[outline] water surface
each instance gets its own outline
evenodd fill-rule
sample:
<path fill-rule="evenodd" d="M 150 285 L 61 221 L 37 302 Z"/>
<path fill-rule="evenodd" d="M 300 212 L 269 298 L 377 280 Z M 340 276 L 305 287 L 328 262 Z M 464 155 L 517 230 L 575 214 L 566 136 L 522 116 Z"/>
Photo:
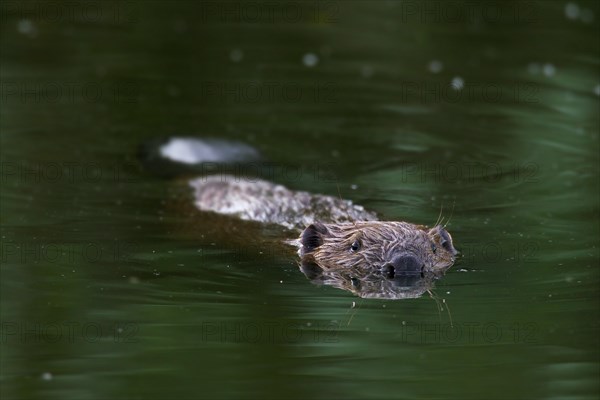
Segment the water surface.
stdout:
<path fill-rule="evenodd" d="M 467 2 L 450 9 L 446 2 L 294 2 L 270 9 L 262 2 L 256 19 L 248 2 L 88 2 L 86 7 L 55 1 L 57 16 L 41 2 L 2 2 L 2 103 L 0 120 L 2 165 L 1 395 L 3 399 L 172 398 L 515 398 L 597 399 L 599 390 L 598 199 L 600 57 L 599 32 L 600 10 L 596 2 L 486 2 L 489 9 Z M 390 219 L 433 225 L 441 211 L 463 257 L 434 288 L 431 295 L 398 301 L 363 300 L 337 288 L 313 285 L 299 270 L 293 250 L 265 245 L 261 238 L 285 238 L 288 233 L 271 227 L 217 236 L 221 222 L 193 213 L 174 182 L 141 169 L 135 154 L 140 143 L 174 134 L 240 140 L 254 146 L 275 163 L 298 166 L 300 173 L 275 177 L 290 187 L 349 198 Z"/>

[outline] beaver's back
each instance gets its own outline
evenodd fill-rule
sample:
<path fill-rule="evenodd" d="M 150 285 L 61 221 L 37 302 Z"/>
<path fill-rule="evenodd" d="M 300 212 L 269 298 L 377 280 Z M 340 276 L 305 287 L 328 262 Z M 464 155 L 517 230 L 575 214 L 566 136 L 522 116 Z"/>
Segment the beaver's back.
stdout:
<path fill-rule="evenodd" d="M 211 211 L 221 214 L 231 215 L 245 220 L 277 224 L 290 228 L 302 229 L 315 221 L 335 223 L 362 221 L 376 221 L 377 217 L 375 213 L 367 211 L 360 205 L 355 205 L 350 201 L 329 196 L 300 191 L 293 191 L 281 185 L 258 179 L 241 178 L 229 175 L 215 175 L 196 178 L 188 182 L 194 191 L 194 201 L 197 208 L 203 211 Z"/>

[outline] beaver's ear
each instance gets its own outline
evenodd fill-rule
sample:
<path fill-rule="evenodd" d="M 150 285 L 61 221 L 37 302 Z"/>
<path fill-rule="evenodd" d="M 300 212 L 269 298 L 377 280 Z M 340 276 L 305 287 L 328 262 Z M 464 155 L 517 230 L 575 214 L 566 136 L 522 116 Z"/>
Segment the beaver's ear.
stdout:
<path fill-rule="evenodd" d="M 311 252 L 323 244 L 322 236 L 328 232 L 326 226 L 319 222 L 315 222 L 306 228 L 301 235 L 302 251 L 303 255 Z"/>
<path fill-rule="evenodd" d="M 447 251 L 453 255 L 457 255 L 458 251 L 454 248 L 452 238 L 450 234 L 446 230 L 446 229 L 439 225 L 437 225 L 428 232 L 429 235 Z"/>

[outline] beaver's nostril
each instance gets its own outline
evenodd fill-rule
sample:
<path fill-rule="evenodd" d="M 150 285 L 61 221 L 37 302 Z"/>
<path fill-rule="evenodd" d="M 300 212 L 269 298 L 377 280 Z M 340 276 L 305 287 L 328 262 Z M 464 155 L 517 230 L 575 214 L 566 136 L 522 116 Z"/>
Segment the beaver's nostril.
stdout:
<path fill-rule="evenodd" d="M 393 259 L 389 265 L 393 266 L 395 275 L 420 275 L 424 266 L 416 257 L 410 256 L 402 255 L 404 256 L 398 256 Z"/>
<path fill-rule="evenodd" d="M 395 268 L 393 265 L 389 264 L 387 264 L 384 271 L 388 279 L 394 279 L 395 275 Z"/>

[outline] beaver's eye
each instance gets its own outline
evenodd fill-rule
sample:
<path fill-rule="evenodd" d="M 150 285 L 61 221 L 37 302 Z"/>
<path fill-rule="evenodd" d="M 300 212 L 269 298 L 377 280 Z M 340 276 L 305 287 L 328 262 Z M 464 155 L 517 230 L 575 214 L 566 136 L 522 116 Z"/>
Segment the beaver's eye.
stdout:
<path fill-rule="evenodd" d="M 434 254 L 436 254 L 437 248 L 435 244 L 433 243 L 431 243 L 431 249 Z"/>
<path fill-rule="evenodd" d="M 359 240 L 355 240 L 351 245 L 350 249 L 351 249 L 352 252 L 356 252 L 361 248 L 361 244 Z"/>

